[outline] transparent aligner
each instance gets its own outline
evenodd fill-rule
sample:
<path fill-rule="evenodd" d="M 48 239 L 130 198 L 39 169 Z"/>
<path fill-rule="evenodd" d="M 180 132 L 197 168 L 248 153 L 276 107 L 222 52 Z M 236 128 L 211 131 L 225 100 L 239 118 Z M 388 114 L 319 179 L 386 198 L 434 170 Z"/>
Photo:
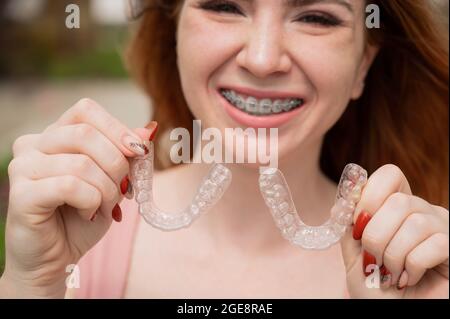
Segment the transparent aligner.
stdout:
<path fill-rule="evenodd" d="M 352 218 L 355 207 L 360 198 L 363 186 L 367 183 L 367 172 L 362 168 L 355 164 L 348 164 L 344 169 L 339 183 L 335 203 L 331 209 L 331 218 L 321 226 L 309 226 L 302 222 L 295 207 L 289 188 L 283 175 L 278 169 L 271 168 L 264 170 L 260 176 L 259 184 L 262 195 L 272 215 L 277 226 L 280 230 L 283 237 L 292 243 L 307 249 L 325 249 L 338 242 L 342 237 L 348 226 L 352 224 Z"/>
<path fill-rule="evenodd" d="M 229 169 L 220 164 L 215 164 L 204 178 L 201 183 L 190 205 L 181 212 L 175 213 L 164 212 L 157 207 L 153 200 L 153 175 L 154 147 L 152 142 L 150 142 L 148 154 L 134 159 L 131 164 L 131 179 L 134 189 L 135 199 L 139 207 L 139 212 L 147 223 L 159 229 L 166 231 L 176 230 L 184 227 L 188 227 L 194 220 L 204 213 L 218 201 L 219 201 L 231 182 L 231 173 Z"/>

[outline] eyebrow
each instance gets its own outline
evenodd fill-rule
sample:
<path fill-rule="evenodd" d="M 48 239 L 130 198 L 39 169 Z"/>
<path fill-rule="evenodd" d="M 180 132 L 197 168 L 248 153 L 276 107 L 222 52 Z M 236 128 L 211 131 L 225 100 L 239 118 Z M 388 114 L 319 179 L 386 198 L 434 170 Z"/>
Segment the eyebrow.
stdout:
<path fill-rule="evenodd" d="M 334 3 L 340 5 L 344 7 L 351 12 L 353 12 L 353 8 L 351 4 L 348 1 L 344 0 L 285 0 L 284 2 L 287 6 L 292 7 L 305 6 L 314 4 L 319 3 Z"/>

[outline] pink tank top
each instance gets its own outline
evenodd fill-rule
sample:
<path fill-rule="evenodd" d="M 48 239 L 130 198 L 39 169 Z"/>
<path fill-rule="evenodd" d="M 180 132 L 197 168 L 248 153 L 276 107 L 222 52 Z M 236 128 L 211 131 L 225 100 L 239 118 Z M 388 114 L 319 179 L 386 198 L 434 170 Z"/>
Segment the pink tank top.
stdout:
<path fill-rule="evenodd" d="M 74 290 L 74 298 L 94 298 L 98 299 L 115 298 L 123 298 L 126 287 L 135 236 L 140 219 L 137 204 L 133 201 L 125 199 L 120 204 L 122 211 L 122 221 L 119 223 L 113 221 L 112 225 L 105 236 L 79 261 L 80 287 Z"/>

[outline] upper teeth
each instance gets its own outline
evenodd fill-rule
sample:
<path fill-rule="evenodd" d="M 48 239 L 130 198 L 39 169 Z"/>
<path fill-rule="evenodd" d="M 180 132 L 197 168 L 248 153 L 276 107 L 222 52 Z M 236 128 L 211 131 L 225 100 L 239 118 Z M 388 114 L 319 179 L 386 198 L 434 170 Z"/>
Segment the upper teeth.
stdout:
<path fill-rule="evenodd" d="M 260 100 L 254 97 L 250 96 L 246 98 L 240 95 L 236 92 L 232 90 L 222 90 L 221 93 L 229 102 L 238 108 L 251 114 L 256 115 L 263 115 L 279 113 L 283 111 L 289 111 L 292 109 L 302 105 L 304 100 L 298 98 L 292 99 L 280 99 L 272 100 L 267 98 Z"/>

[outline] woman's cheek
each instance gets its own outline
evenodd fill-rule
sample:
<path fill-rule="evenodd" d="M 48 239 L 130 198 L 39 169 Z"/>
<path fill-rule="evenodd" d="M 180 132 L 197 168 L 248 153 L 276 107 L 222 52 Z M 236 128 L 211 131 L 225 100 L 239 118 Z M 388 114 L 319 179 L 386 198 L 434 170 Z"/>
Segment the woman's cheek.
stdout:
<path fill-rule="evenodd" d="M 212 67 L 213 62 L 211 58 L 213 54 L 208 37 L 207 31 L 201 22 L 196 23 L 187 18 L 180 20 L 179 30 L 177 44 L 178 65 L 183 91 L 186 99 L 193 113 L 197 116 L 203 112 L 196 109 L 202 105 L 199 102 L 199 94 L 201 87 L 205 85 L 208 74 L 208 70 Z"/>
<path fill-rule="evenodd" d="M 183 92 L 190 108 L 195 117 L 203 122 L 207 125 L 213 124 L 211 118 L 214 114 L 213 109 L 215 105 L 211 105 L 211 99 L 210 90 L 215 89 L 210 86 L 210 80 L 214 70 L 219 66 L 219 60 L 222 52 L 215 49 L 220 49 L 220 43 L 213 43 L 208 37 L 204 38 L 200 36 L 195 36 L 181 43 L 179 50 L 179 68 Z M 205 49 L 205 45 L 211 48 Z"/>
<path fill-rule="evenodd" d="M 207 126 L 220 126 L 221 121 L 220 114 L 215 105 L 211 105 L 212 101 L 213 86 L 217 84 L 212 80 L 220 73 L 220 69 L 233 58 L 233 53 L 238 49 L 239 35 L 236 31 L 236 28 L 229 30 L 224 26 L 217 23 L 197 21 L 199 22 L 188 22 L 181 26 L 177 48 L 178 56 L 178 64 L 183 90 L 189 106 L 193 114 Z"/>
<path fill-rule="evenodd" d="M 316 39 L 318 40 L 305 41 L 304 45 L 297 50 L 298 54 L 298 59 L 300 67 L 311 87 L 313 92 L 312 96 L 313 106 L 322 115 L 316 114 L 321 118 L 322 122 L 328 128 L 332 126 L 337 119 L 343 112 L 348 104 L 355 81 L 360 57 L 357 51 L 354 43 L 330 41 Z M 328 118 L 328 122 L 323 120 Z"/>
<path fill-rule="evenodd" d="M 190 12 L 181 16 L 178 28 L 177 46 L 177 50 L 179 61 L 187 72 L 184 73 L 206 80 L 211 74 L 231 57 L 231 53 L 238 46 L 239 38 L 239 26 L 228 25 L 214 20 L 205 16 L 204 14 L 199 14 L 194 12 Z"/>

